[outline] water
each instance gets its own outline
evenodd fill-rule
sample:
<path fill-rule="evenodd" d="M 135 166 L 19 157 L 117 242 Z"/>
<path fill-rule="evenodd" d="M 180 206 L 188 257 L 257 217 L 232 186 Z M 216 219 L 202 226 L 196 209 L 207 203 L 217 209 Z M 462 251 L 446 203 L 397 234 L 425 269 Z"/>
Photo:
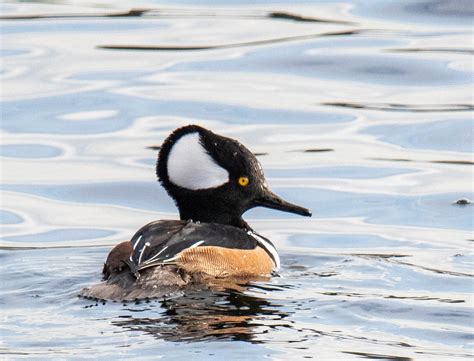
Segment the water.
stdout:
<path fill-rule="evenodd" d="M 130 12 L 130 3 L 113 1 L 69 3 L 7 2 L 1 4 L 2 143 L 0 147 L 2 177 L 1 218 L 1 351 L 3 359 L 78 359 L 87 358 L 192 360 L 329 359 L 453 360 L 473 357 L 473 206 L 454 203 L 460 199 L 473 199 L 472 2 L 467 0 L 298 2 L 210 1 L 150 1 L 132 6 L 152 10 Z M 194 122 L 240 140 L 258 154 L 272 188 L 286 199 L 314 210 L 311 219 L 259 208 L 245 215 L 257 231 L 273 240 L 282 256 L 281 277 L 239 288 L 190 293 L 170 300 L 136 304 L 108 303 L 104 305 L 77 298 L 80 288 L 99 282 L 101 266 L 109 249 L 151 220 L 177 217 L 174 205 L 157 183 L 154 176 L 155 149 L 171 130 Z"/>

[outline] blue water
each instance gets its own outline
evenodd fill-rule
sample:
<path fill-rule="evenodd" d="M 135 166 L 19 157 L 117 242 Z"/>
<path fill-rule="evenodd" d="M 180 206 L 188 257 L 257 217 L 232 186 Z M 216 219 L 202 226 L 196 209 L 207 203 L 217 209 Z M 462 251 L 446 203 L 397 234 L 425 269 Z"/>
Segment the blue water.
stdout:
<path fill-rule="evenodd" d="M 257 50 L 244 55 L 237 59 L 212 61 L 208 60 L 201 62 L 192 61 L 188 63 L 174 65 L 168 70 L 182 72 L 187 71 L 236 72 L 286 74 L 310 78 L 339 80 L 347 82 L 381 84 L 385 86 L 417 86 L 421 83 L 425 86 L 435 86 L 468 83 L 472 80 L 468 72 L 450 70 L 446 61 L 434 61 L 426 60 L 422 63 L 416 60 L 397 55 L 384 55 L 383 50 L 394 46 L 394 44 L 372 44 L 367 47 L 366 43 L 370 44 L 373 38 L 377 42 L 376 34 L 372 37 L 364 37 L 361 43 L 347 47 L 347 41 L 343 41 L 342 46 L 338 46 L 338 40 L 335 36 L 331 41 L 331 46 L 327 42 L 307 41 L 302 44 L 276 45 L 271 52 L 267 49 Z M 340 50 L 345 49 L 355 53 L 350 55 L 343 51 L 327 55 L 324 50 L 333 45 Z M 367 54 L 361 55 L 356 52 L 362 48 Z"/>
<path fill-rule="evenodd" d="M 140 17 L 111 17 L 139 5 L 105 0 L 73 6 L 68 2 L 11 2 L 1 5 L 1 96 L 0 301 L 2 312 L 0 358 L 5 359 L 57 359 L 276 360 L 350 360 L 354 359 L 401 360 L 447 360 L 470 359 L 474 356 L 473 205 L 455 203 L 461 199 L 473 200 L 472 27 L 473 3 L 467 0 L 337 1 L 147 1 L 139 6 L 150 10 Z M 155 179 L 156 148 L 175 127 L 193 122 L 241 141 L 257 154 L 272 189 L 286 199 L 312 209 L 313 217 L 309 219 L 265 209 L 252 209 L 244 217 L 257 231 L 274 241 L 282 260 L 281 277 L 232 289 L 187 292 L 172 299 L 130 304 L 93 302 L 76 297 L 82 288 L 100 282 L 102 265 L 109 250 L 149 221 L 177 217 L 176 207 Z M 138 50 L 136 46 L 150 46 L 156 50 Z M 282 11 L 296 16 L 274 16 Z"/>

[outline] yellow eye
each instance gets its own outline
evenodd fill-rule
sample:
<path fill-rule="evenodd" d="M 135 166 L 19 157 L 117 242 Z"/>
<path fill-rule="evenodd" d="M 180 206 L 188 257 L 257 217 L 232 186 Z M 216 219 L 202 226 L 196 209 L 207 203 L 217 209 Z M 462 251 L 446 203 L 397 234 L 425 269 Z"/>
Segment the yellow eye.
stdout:
<path fill-rule="evenodd" d="M 238 180 L 239 185 L 243 186 L 244 187 L 248 185 L 249 183 L 249 179 L 246 177 L 240 177 Z"/>

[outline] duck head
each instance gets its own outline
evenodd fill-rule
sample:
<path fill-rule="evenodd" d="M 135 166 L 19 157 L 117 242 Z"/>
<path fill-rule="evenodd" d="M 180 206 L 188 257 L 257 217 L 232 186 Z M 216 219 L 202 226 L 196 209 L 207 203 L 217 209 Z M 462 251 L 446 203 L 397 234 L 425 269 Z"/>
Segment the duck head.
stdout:
<path fill-rule="evenodd" d="M 177 129 L 165 140 L 159 152 L 156 170 L 159 181 L 174 200 L 179 210 L 181 219 L 188 220 L 226 224 L 244 228 L 250 228 L 242 218 L 243 213 L 252 208 L 260 206 L 297 214 L 304 216 L 311 216 L 311 212 L 307 209 L 284 200 L 270 190 L 265 179 L 261 165 L 252 152 L 236 140 L 219 135 L 197 125 L 189 125 Z"/>

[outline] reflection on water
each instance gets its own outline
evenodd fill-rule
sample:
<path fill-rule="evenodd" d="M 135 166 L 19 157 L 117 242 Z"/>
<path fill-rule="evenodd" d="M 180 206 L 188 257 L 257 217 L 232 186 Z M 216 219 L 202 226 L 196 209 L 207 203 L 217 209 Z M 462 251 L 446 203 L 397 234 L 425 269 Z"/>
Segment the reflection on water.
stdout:
<path fill-rule="evenodd" d="M 314 41 L 308 41 L 303 43 L 283 45 L 272 49 L 257 50 L 247 53 L 236 59 L 182 63 L 170 67 L 170 71 L 183 72 L 201 71 L 210 72 L 237 72 L 280 73 L 322 79 L 344 79 L 348 81 L 381 84 L 395 86 L 416 86 L 421 82 L 427 86 L 446 85 L 467 83 L 471 81 L 468 73 L 449 69 L 444 62 L 430 60 L 426 59 L 422 64 L 416 60 L 396 55 L 386 55 L 378 53 L 361 54 L 354 51 L 350 56 L 350 62 L 347 61 L 347 54 L 340 54 L 336 53 L 329 55 L 319 49 L 321 45 Z M 320 36 L 331 36 L 331 42 L 337 45 L 337 41 L 334 35 L 344 37 L 357 34 L 344 32 L 340 33 L 321 34 Z M 163 47 L 152 48 L 148 47 L 143 48 L 133 47 L 142 50 L 167 50 Z M 365 34 L 364 40 L 369 41 L 377 35 Z M 130 49 L 126 46 L 107 46 L 107 48 Z M 242 46 L 264 45 L 260 42 L 256 44 L 250 43 L 239 44 Z M 280 42 L 299 39 L 284 38 L 276 40 Z M 220 47 L 234 47 L 236 44 L 219 46 Z"/>
<path fill-rule="evenodd" d="M 161 302 L 161 306 L 164 310 L 154 318 L 140 317 L 140 313 L 121 316 L 116 320 L 112 321 L 113 325 L 122 327 L 128 330 L 141 332 L 149 334 L 159 339 L 176 342 L 186 341 L 227 340 L 234 340 L 259 343 L 255 336 L 263 331 L 257 329 L 265 325 L 259 324 L 259 319 L 270 318 L 274 321 L 283 323 L 288 314 L 278 309 L 282 306 L 273 305 L 265 299 L 251 296 L 244 293 L 232 290 L 227 290 L 223 292 L 197 291 L 187 292 L 185 297 L 179 297 Z"/>
<path fill-rule="evenodd" d="M 74 359 L 93 354 L 97 358 L 222 360 L 267 359 L 460 359 L 472 357 L 473 346 L 472 157 L 472 0 L 381 1 L 351 0 L 341 2 L 216 0 L 148 1 L 133 9 L 128 2 L 102 0 L 98 2 L 11 2 L 0 4 L 2 101 L 1 106 L 1 266 L 2 344 L 0 351 L 7 358 Z M 170 129 L 194 122 L 241 140 L 259 157 L 271 186 L 285 198 L 313 209 L 311 220 L 256 208 L 245 215 L 254 228 L 274 241 L 283 259 L 279 277 L 243 285 L 220 285 L 211 290 L 191 289 L 167 299 L 138 303 L 103 303 L 77 298 L 79 290 L 100 280 L 103 261 L 111 246 L 129 238 L 140 226 L 155 219 L 176 217 L 175 206 L 155 180 L 154 167 L 157 150 Z"/>
<path fill-rule="evenodd" d="M 200 50 L 223 49 L 230 48 L 247 47 L 289 42 L 329 36 L 343 36 L 355 34 L 357 32 L 351 31 L 344 31 L 342 32 L 334 32 L 319 34 L 312 34 L 279 38 L 269 39 L 257 41 L 224 44 L 210 45 L 205 46 L 203 45 L 180 46 L 172 45 L 165 46 L 163 45 L 159 46 L 147 45 L 100 45 L 97 47 L 101 49 L 122 50 L 147 51 L 196 51 Z"/>
<path fill-rule="evenodd" d="M 384 111 L 412 112 L 445 112 L 466 111 L 470 111 L 474 110 L 473 106 L 469 104 L 452 104 L 448 105 L 440 104 L 423 105 L 391 104 L 375 104 L 345 103 L 340 103 L 336 102 L 332 103 L 329 102 L 324 104 L 325 105 L 358 109 L 366 109 Z"/>

